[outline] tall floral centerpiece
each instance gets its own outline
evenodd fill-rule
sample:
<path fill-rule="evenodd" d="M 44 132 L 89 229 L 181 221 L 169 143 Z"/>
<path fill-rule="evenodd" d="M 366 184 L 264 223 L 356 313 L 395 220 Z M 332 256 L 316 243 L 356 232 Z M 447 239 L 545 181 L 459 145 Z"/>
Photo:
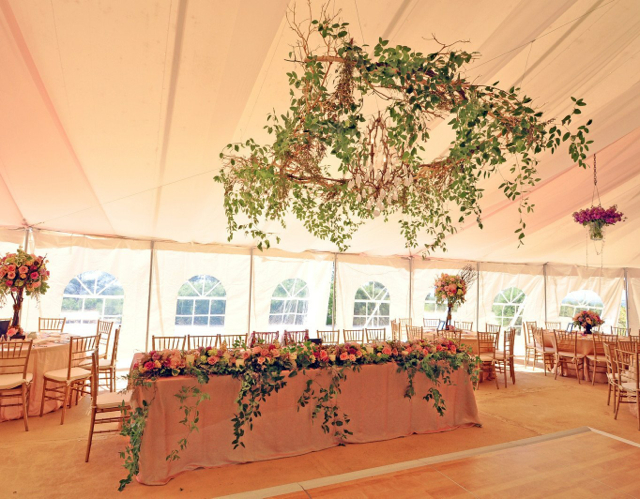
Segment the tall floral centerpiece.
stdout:
<path fill-rule="evenodd" d="M 462 276 L 443 273 L 437 279 L 435 283 L 435 296 L 438 304 L 447 303 L 447 313 L 446 326 L 451 325 L 452 314 L 452 310 L 456 305 L 464 303 L 467 290 L 467 284 Z"/>
<path fill-rule="evenodd" d="M 19 247 L 16 253 L 7 253 L 0 261 L 0 302 L 5 303 L 9 295 L 13 301 L 13 317 L 6 336 L 17 338 L 23 337 L 23 331 L 20 325 L 20 316 L 24 295 L 36 297 L 45 294 L 48 289 L 49 272 L 46 267 L 46 258 L 27 253 Z"/>
<path fill-rule="evenodd" d="M 600 241 L 604 239 L 604 228 L 608 225 L 613 225 L 619 222 L 623 221 L 623 213 L 618 212 L 616 204 L 606 209 L 601 206 L 593 206 L 573 213 L 573 217 L 576 222 L 584 226 L 588 227 L 590 238 L 595 241 Z"/>
<path fill-rule="evenodd" d="M 583 310 L 575 315 L 573 318 L 573 324 L 582 328 L 586 334 L 591 334 L 592 327 L 596 327 L 604 323 L 604 322 L 597 313 L 590 311 Z"/>

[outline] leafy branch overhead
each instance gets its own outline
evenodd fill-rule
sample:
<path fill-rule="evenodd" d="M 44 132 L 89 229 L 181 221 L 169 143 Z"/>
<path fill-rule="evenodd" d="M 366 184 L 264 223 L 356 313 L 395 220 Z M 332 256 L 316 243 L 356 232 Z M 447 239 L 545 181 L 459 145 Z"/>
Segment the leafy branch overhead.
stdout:
<path fill-rule="evenodd" d="M 573 97 L 574 110 L 558 123 L 545 117 L 517 87 L 505 91 L 496 85 L 473 84 L 462 76 L 466 65 L 479 55 L 443 45 L 438 52 L 425 54 L 404 46 L 391 47 L 383 38 L 372 48 L 358 45 L 349 33 L 349 25 L 328 14 L 325 5 L 318 19 L 298 22 L 295 10 L 288 13 L 289 24 L 298 39 L 289 56 L 296 68 L 287 74 L 290 88 L 290 108 L 283 114 L 269 114 L 265 128 L 274 141 L 264 146 L 249 138 L 245 143 L 228 145 L 220 156 L 224 166 L 215 180 L 223 184 L 230 240 L 237 231 L 258 239 L 260 248 L 269 247 L 271 235 L 264 231 L 264 221 L 278 221 L 284 228 L 286 215 L 291 212 L 314 236 L 334 242 L 342 252 L 358 228 L 369 219 L 396 216 L 407 247 L 417 247 L 419 235 L 428 235 L 424 250 L 446 249 L 445 237 L 472 215 L 482 228 L 480 201 L 484 192 L 479 182 L 497 174 L 504 178 L 500 188 L 509 200 L 519 201 L 520 226 L 516 231 L 522 243 L 525 225 L 521 214 L 533 210 L 526 197 L 527 190 L 539 182 L 536 157 L 546 151 L 555 152 L 562 143 L 568 143 L 570 158 L 584 168 L 590 142 L 586 138 L 591 120 L 571 132 L 568 127 L 586 103 Z M 445 154 L 433 160 L 426 160 L 425 148 L 431 129 L 444 120 L 456 135 Z"/>

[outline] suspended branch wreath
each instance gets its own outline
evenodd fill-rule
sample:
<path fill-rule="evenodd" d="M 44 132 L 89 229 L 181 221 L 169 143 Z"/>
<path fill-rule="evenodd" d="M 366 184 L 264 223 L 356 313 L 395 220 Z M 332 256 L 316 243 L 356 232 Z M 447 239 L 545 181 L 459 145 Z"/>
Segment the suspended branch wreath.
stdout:
<path fill-rule="evenodd" d="M 399 225 L 407 247 L 417 247 L 419 234 L 429 235 L 426 253 L 438 248 L 446 250 L 445 236 L 472 215 L 482 228 L 480 201 L 483 191 L 478 182 L 497 174 L 504 178 L 500 188 L 509 200 L 519 201 L 520 223 L 516 231 L 521 244 L 526 226 L 522 215 L 534 208 L 526 199 L 527 190 L 538 183 L 536 156 L 545 151 L 555 152 L 562 142 L 568 142 L 571 159 L 586 168 L 588 122 L 573 133 L 567 127 L 585 104 L 581 99 L 572 98 L 575 108 L 556 125 L 531 105 L 531 99 L 521 93 L 519 88 L 504 90 L 495 85 L 473 84 L 462 76 L 465 66 L 479 54 L 453 50 L 446 44 L 436 53 L 423 54 L 405 46 L 390 47 L 383 38 L 372 48 L 357 45 L 349 33 L 349 25 L 328 14 L 324 6 L 318 19 L 303 21 L 296 21 L 295 9 L 288 13 L 289 24 L 298 39 L 289 56 L 296 69 L 288 73 L 291 104 L 286 114 L 268 114 L 266 127 L 274 142 L 262 146 L 252 139 L 227 146 L 220 156 L 224 165 L 215 180 L 225 186 L 224 202 L 230 240 L 237 231 L 258 239 L 258 248 L 269 247 L 271 234 L 264 231 L 264 221 L 278 221 L 284 228 L 286 214 L 292 212 L 314 236 L 332 241 L 343 252 L 357 229 L 368 220 L 398 214 Z M 429 162 L 423 158 L 430 129 L 443 120 L 455 131 L 455 137 L 445 155 Z"/>

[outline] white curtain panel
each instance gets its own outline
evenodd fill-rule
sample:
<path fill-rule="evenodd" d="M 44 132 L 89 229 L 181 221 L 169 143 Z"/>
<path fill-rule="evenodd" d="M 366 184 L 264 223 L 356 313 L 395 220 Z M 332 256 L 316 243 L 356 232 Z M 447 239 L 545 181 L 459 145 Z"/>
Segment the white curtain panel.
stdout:
<path fill-rule="evenodd" d="M 374 292 L 375 296 L 370 296 L 369 289 L 363 289 L 366 293 L 367 298 L 368 304 L 359 300 L 359 307 L 376 309 L 385 316 L 387 303 L 389 308 L 389 320 L 410 317 L 409 289 L 410 285 L 410 264 L 408 259 L 397 257 L 381 258 L 356 255 L 338 255 L 336 269 L 336 328 L 358 328 L 363 326 L 354 323 L 354 314 L 356 302 L 356 294 L 362 288 L 372 282 L 376 283 Z M 374 323 L 369 327 L 377 327 Z"/>
<path fill-rule="evenodd" d="M 106 273 L 116 280 L 115 287 L 120 286 L 124 293 L 124 298 L 121 310 L 122 329 L 119 346 L 119 358 L 130 357 L 134 351 L 145 350 L 145 343 L 149 280 L 150 242 L 121 239 L 101 238 L 34 231 L 35 252 L 40 255 L 46 255 L 49 261 L 48 268 L 51 274 L 49 292 L 40 300 L 38 316 L 43 317 L 59 317 L 66 314 L 62 311 L 63 295 L 66 287 L 78 276 L 86 272 L 99 273 Z M 102 312 L 92 308 L 91 300 L 95 304 L 102 295 L 98 293 L 97 298 L 90 298 L 84 306 L 84 311 L 80 310 L 74 314 L 83 314 L 86 321 L 64 327 L 66 332 L 81 334 L 89 334 L 96 330 L 95 320 Z M 30 313 L 28 327 L 33 330 L 37 330 L 37 317 Z M 118 314 L 117 310 L 111 313 Z"/>
<path fill-rule="evenodd" d="M 154 244 L 154 256 L 149 336 L 165 336 L 189 334 L 246 334 L 248 327 L 250 263 L 250 250 L 212 245 L 168 243 L 163 242 Z M 176 326 L 178 311 L 179 290 L 185 285 L 192 291 L 187 299 L 193 311 L 180 310 L 184 314 L 185 324 Z M 218 281 L 215 295 L 200 290 L 196 282 L 192 288 L 187 283 L 196 277 L 204 277 L 210 282 Z M 198 325 L 198 319 L 208 320 L 212 327 Z M 216 314 L 220 320 L 214 323 L 209 316 Z M 200 303 L 208 309 L 204 311 L 195 309 Z M 221 298 L 211 305 L 212 295 Z M 220 310 L 213 310 L 213 304 L 221 305 Z"/>
<path fill-rule="evenodd" d="M 591 291 L 599 297 L 603 304 L 603 310 L 602 317 L 605 321 L 605 327 L 617 325 L 624 288 L 624 270 L 598 267 L 583 267 L 568 265 L 548 264 L 547 269 L 547 316 L 549 321 L 561 321 L 563 325 L 570 321 L 570 317 L 560 317 L 561 302 L 572 292 L 581 291 Z"/>
<path fill-rule="evenodd" d="M 632 330 L 632 334 L 636 335 L 640 334 L 640 316 L 639 312 L 640 308 L 640 269 L 627 269 L 627 279 L 628 285 L 629 301 L 627 304 L 627 310 L 629 322 L 629 326 Z"/>
<path fill-rule="evenodd" d="M 316 329 L 331 329 L 326 326 L 334 256 L 327 253 L 286 253 L 275 249 L 263 252 L 254 251 L 251 326 L 251 331 L 277 331 L 309 329 L 311 337 L 316 337 Z"/>
<path fill-rule="evenodd" d="M 459 273 L 464 266 L 469 264 L 475 267 L 475 263 L 460 261 L 434 260 L 426 260 L 419 258 L 414 258 L 413 266 L 412 316 L 414 320 L 414 324 L 421 325 L 423 317 L 438 318 L 442 320 L 446 320 L 446 311 L 430 312 L 425 312 L 425 304 L 428 296 L 433 296 L 436 279 L 443 273 L 454 275 Z M 460 321 L 473 322 L 473 326 L 477 328 L 476 317 L 477 293 L 477 285 L 475 281 L 467 291 L 466 300 L 453 314 L 453 321 Z"/>

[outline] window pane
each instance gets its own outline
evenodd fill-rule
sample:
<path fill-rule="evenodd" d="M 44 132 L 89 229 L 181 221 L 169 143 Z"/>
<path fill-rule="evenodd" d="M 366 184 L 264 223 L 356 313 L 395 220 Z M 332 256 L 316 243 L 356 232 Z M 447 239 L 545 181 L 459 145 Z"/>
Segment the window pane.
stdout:
<path fill-rule="evenodd" d="M 177 315 L 193 315 L 193 310 L 194 304 L 193 300 L 178 299 L 177 306 Z"/>
<path fill-rule="evenodd" d="M 62 307 L 62 311 L 77 311 L 81 310 L 81 304 L 82 306 L 81 299 L 79 298 L 73 298 L 65 297 L 64 299 L 63 297 Z"/>
<path fill-rule="evenodd" d="M 209 325 L 212 326 L 223 326 L 224 324 L 224 317 L 220 316 L 211 316 L 210 319 Z"/>
<path fill-rule="evenodd" d="M 105 315 L 117 316 L 122 314 L 124 299 L 105 299 L 105 309 L 104 311 Z"/>
<path fill-rule="evenodd" d="M 282 313 L 284 309 L 284 302 L 280 300 L 272 300 L 271 303 L 270 309 L 270 313 Z"/>
<path fill-rule="evenodd" d="M 195 300 L 195 314 L 200 315 L 208 315 L 209 313 L 209 306 L 210 300 L 202 299 L 197 299 L 199 300 Z"/>
<path fill-rule="evenodd" d="M 224 315 L 226 306 L 226 301 L 224 300 L 211 300 L 211 308 L 210 313 L 213 314 L 220 314 Z"/>
<path fill-rule="evenodd" d="M 208 316 L 195 316 L 194 319 L 194 325 L 200 326 L 204 326 L 208 325 Z"/>
<path fill-rule="evenodd" d="M 86 298 L 84 304 L 84 310 L 87 311 L 102 311 L 103 299 L 99 298 Z"/>
<path fill-rule="evenodd" d="M 176 317 L 176 325 L 192 325 L 192 317 Z"/>

